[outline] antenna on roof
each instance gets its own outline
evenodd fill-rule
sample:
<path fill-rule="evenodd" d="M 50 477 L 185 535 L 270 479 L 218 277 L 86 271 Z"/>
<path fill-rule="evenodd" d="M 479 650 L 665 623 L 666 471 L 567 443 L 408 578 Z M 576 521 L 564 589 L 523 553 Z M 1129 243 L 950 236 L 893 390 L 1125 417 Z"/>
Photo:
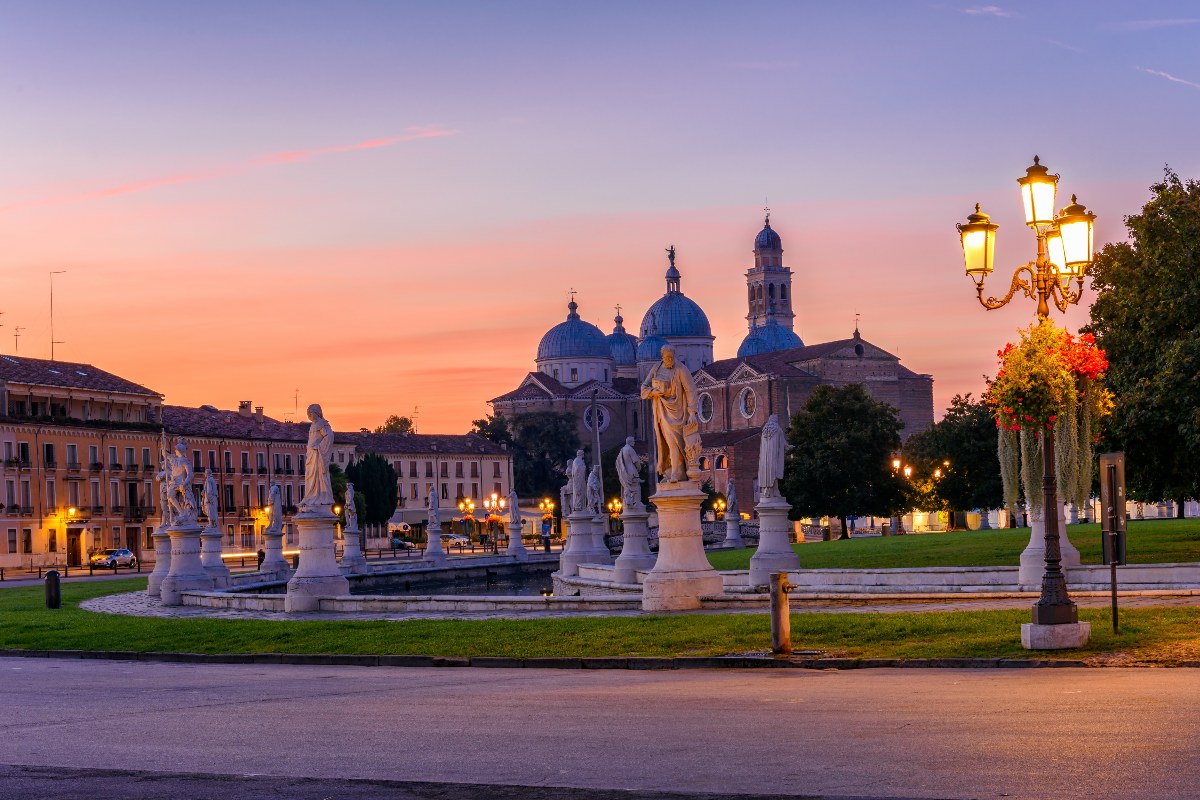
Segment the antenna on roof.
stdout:
<path fill-rule="evenodd" d="M 419 406 L 415 404 L 414 409 L 412 416 L 412 433 L 418 433 Z"/>
<path fill-rule="evenodd" d="M 49 272 L 50 278 L 50 334 L 51 338 L 50 347 L 50 361 L 55 361 L 55 345 L 59 343 L 64 343 L 66 342 L 56 341 L 54 337 L 54 275 L 59 274 L 65 274 L 66 270 L 53 270 Z"/>
<path fill-rule="evenodd" d="M 855 313 L 855 333 L 858 334 L 859 332 L 859 322 L 861 315 L 857 310 Z"/>
<path fill-rule="evenodd" d="M 14 354 L 19 353 L 19 340 L 21 333 L 21 331 L 26 329 L 20 325 L 14 327 Z"/>

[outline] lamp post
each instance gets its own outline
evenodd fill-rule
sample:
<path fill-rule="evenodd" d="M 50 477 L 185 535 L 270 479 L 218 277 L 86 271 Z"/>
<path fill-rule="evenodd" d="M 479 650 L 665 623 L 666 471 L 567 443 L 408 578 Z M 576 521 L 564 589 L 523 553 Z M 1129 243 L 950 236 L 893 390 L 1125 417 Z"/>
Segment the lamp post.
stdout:
<path fill-rule="evenodd" d="M 458 502 L 457 506 L 460 512 L 463 516 L 460 522 L 466 532 L 468 540 L 474 527 L 474 514 L 475 504 L 473 500 L 469 498 L 463 498 Z M 469 518 L 472 524 L 470 528 L 467 527 L 467 519 Z"/>
<path fill-rule="evenodd" d="M 905 532 L 903 528 L 902 518 L 901 514 L 891 517 L 888 527 L 889 535 L 903 535 Z M 899 474 L 902 470 L 906 478 L 911 478 L 911 467 L 903 465 L 902 459 L 898 455 L 892 458 L 891 466 L 893 471 L 893 475 Z"/>
<path fill-rule="evenodd" d="M 727 508 L 727 504 L 724 498 L 719 497 L 714 500 L 713 504 L 716 520 L 723 520 L 725 512 Z"/>
<path fill-rule="evenodd" d="M 483 506 L 488 514 L 488 523 L 489 535 L 492 541 L 493 549 L 498 550 L 498 545 L 496 531 L 492 519 L 492 515 L 501 516 L 506 504 L 506 499 L 502 497 L 496 492 L 492 492 L 490 497 L 484 498 L 482 502 Z"/>
<path fill-rule="evenodd" d="M 984 281 L 994 268 L 995 235 L 998 228 L 977 204 L 975 213 L 968 216 L 967 224 L 958 224 L 966 272 L 976 285 L 979 302 L 988 310 L 1002 308 L 1020 291 L 1036 302 L 1038 319 L 1048 318 L 1051 301 L 1062 312 L 1081 299 L 1084 276 L 1093 259 L 1093 231 L 1095 216 L 1072 196 L 1071 203 L 1055 215 L 1054 206 L 1059 176 L 1050 174 L 1036 155 L 1024 177 L 1018 179 L 1027 225 L 1033 229 L 1037 243 L 1036 259 L 1016 268 L 1008 292 L 1002 298 L 984 297 Z M 1078 622 L 1078 609 L 1069 596 L 1061 564 L 1053 429 L 1048 429 L 1043 435 L 1043 494 L 1045 546 L 1045 565 L 1040 598 L 1034 606 L 1032 616 L 1034 625 L 1074 624 Z"/>
<path fill-rule="evenodd" d="M 610 535 L 614 532 L 615 526 L 615 522 L 621 513 L 623 506 L 622 501 L 618 498 L 613 498 L 606 504 L 610 515 L 609 522 L 609 529 Z"/>

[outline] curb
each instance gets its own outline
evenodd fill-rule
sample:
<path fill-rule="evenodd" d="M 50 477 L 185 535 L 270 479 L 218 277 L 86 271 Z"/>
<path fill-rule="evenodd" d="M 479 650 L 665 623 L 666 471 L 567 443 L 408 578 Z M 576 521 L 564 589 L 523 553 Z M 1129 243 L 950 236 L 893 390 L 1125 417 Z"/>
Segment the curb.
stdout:
<path fill-rule="evenodd" d="M 1066 659 L 965 658 L 908 659 L 888 658 L 776 658 L 765 656 L 529 658 L 489 657 L 453 657 L 406 655 L 258 653 L 252 654 L 215 654 L 164 652 L 0 649 L 1 657 L 113 660 L 165 663 L 210 664 L 279 664 L 313 666 L 414 667 L 450 667 L 596 670 L 605 669 L 651 670 L 712 669 L 783 669 L 838 670 L 889 668 L 1002 669 L 1012 668 L 1087 668 L 1085 661 Z M 1200 667 L 1200 661 L 1186 661 L 1179 665 L 1185 667 Z"/>

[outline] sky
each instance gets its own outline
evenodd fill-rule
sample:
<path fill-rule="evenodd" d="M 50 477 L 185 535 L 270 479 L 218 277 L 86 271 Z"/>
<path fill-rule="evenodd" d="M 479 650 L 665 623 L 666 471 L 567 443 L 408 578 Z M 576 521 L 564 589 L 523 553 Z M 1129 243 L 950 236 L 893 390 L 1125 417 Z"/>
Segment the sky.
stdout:
<path fill-rule="evenodd" d="M 1200 178 L 1200 7 L 1193 3 L 652 2 L 75 2 L 3 0 L 0 9 L 0 353 L 49 358 L 92 364 L 162 392 L 169 403 L 233 408 L 246 399 L 280 419 L 316 401 L 339 430 L 376 426 L 391 413 L 416 415 L 420 432 L 461 433 L 531 369 L 540 335 L 565 318 L 569 290 L 576 289 L 581 315 L 608 332 L 618 303 L 632 332 L 664 287 L 665 247 L 676 246 L 683 290 L 706 310 L 716 336 L 715 357 L 732 357 L 746 330 L 745 275 L 767 203 L 793 277 L 797 331 L 807 344 L 848 337 L 859 314 L 862 335 L 933 378 L 938 415 L 956 393 L 981 393 L 998 349 L 1034 317 L 1032 300 L 985 312 L 964 272 L 956 226 L 979 202 L 1000 226 L 990 293 L 1004 293 L 1013 270 L 1036 254 L 1014 183 L 1036 153 L 1060 178 L 1059 206 L 1073 193 L 1097 215 L 1096 244 L 1125 239 L 1124 216 L 1138 211 L 1167 164 L 1184 178 Z M 1086 322 L 1091 292 L 1062 318 L 1072 329 Z"/>

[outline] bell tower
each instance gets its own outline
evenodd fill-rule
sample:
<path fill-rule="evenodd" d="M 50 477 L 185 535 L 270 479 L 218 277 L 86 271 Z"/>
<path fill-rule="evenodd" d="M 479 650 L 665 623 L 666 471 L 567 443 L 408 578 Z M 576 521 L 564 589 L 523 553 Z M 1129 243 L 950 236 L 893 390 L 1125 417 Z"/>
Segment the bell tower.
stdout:
<path fill-rule="evenodd" d="M 764 227 L 755 238 L 753 253 L 755 258 L 754 267 L 746 273 L 748 292 L 748 313 L 746 317 L 749 330 L 766 325 L 771 319 L 788 331 L 794 331 L 794 320 L 791 269 L 782 265 L 783 251 L 781 237 L 770 227 L 770 211 L 768 207 L 765 216 Z"/>

